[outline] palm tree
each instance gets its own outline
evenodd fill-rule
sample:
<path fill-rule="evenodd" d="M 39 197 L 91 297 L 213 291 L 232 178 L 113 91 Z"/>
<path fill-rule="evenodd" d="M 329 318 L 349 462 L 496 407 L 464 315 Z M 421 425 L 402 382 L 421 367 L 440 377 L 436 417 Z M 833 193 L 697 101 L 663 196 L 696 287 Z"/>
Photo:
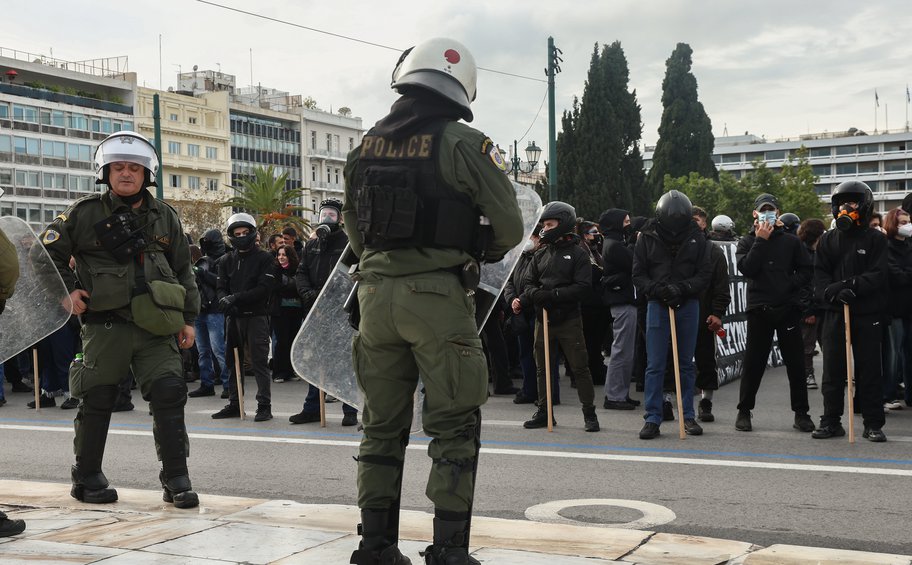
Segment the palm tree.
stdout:
<path fill-rule="evenodd" d="M 271 165 L 265 168 L 258 166 L 253 169 L 253 177 L 239 179 L 240 186 L 230 187 L 237 193 L 222 205 L 245 211 L 253 215 L 258 223 L 257 228 L 263 241 L 271 233 L 277 232 L 287 225 L 294 225 L 303 235 L 311 229 L 308 221 L 295 213 L 308 209 L 294 203 L 300 201 L 304 191 L 300 189 L 286 190 L 287 173 L 276 176 L 274 167 Z"/>

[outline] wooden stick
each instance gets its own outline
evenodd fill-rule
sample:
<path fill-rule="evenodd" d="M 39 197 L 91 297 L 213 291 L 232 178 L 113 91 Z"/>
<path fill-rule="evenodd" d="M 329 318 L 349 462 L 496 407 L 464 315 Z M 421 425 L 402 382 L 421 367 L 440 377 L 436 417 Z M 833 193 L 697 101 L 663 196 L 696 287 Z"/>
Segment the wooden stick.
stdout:
<path fill-rule="evenodd" d="M 239 352 L 236 346 L 234 350 L 235 369 L 238 394 L 240 416 L 241 420 L 245 420 L 246 418 L 244 406 L 244 399 L 243 382 L 242 378 L 243 372 L 242 368 L 240 364 Z"/>
<path fill-rule="evenodd" d="M 847 388 L 848 406 L 848 433 L 849 443 L 855 443 L 854 430 L 854 374 L 850 322 L 850 309 L 848 304 L 844 304 L 845 341 L 846 359 Z"/>
<path fill-rule="evenodd" d="M 679 432 L 679 436 L 681 440 L 687 439 L 684 425 L 684 414 L 681 387 L 681 379 L 679 357 L 678 346 L 676 332 L 676 322 L 674 309 L 669 306 L 668 311 L 670 323 L 672 348 L 675 378 L 675 383 L 678 412 Z"/>
<path fill-rule="evenodd" d="M 40 410 L 40 390 L 41 392 L 40 383 L 38 361 L 38 352 L 37 348 L 33 348 L 33 360 L 34 382 L 34 390 L 35 410 L 38 411 Z"/>
<path fill-rule="evenodd" d="M 321 428 L 326 428 L 326 409 L 325 392 L 321 389 L 319 392 L 319 400 L 320 418 Z"/>
<path fill-rule="evenodd" d="M 548 432 L 553 432 L 553 414 L 552 391 L 550 359 L 550 349 L 548 312 L 543 308 L 543 335 L 545 351 L 546 400 L 547 412 L 547 426 Z"/>

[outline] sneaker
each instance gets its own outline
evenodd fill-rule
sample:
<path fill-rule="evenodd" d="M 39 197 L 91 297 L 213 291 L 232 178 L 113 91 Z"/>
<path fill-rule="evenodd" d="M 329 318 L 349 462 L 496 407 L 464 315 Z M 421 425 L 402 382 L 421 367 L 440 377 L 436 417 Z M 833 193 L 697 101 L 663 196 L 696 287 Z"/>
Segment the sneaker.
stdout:
<path fill-rule="evenodd" d="M 828 425 L 826 426 L 822 425 L 812 433 L 812 438 L 817 439 L 826 439 L 834 437 L 840 437 L 845 436 L 846 433 L 844 428 L 839 424 Z"/>
<path fill-rule="evenodd" d="M 614 410 L 633 410 L 637 407 L 625 401 L 616 401 L 610 400 L 606 398 L 604 401 L 603 406 L 605 409 Z"/>
<path fill-rule="evenodd" d="M 703 430 L 701 426 L 693 419 L 685 419 L 684 422 L 685 433 L 688 435 L 698 436 L 703 434 Z"/>
<path fill-rule="evenodd" d="M 627 395 L 626 401 L 631 404 L 635 407 L 637 407 L 641 405 L 641 401 L 633 399 L 628 396 Z"/>
<path fill-rule="evenodd" d="M 523 423 L 524 428 L 529 429 L 534 429 L 547 427 L 547 409 L 544 407 L 539 407 L 533 415 L 531 419 Z M 552 414 L 552 425 L 556 425 L 556 420 L 554 420 Z"/>
<path fill-rule="evenodd" d="M 747 432 L 752 431 L 751 415 L 750 411 L 746 410 L 739 410 L 739 412 L 736 420 L 735 427 L 738 431 L 743 431 Z"/>
<path fill-rule="evenodd" d="M 272 379 L 274 383 L 282 383 L 286 382 L 286 378 L 282 377 L 273 377 L 273 379 Z"/>
<path fill-rule="evenodd" d="M 872 442 L 884 442 L 888 440 L 885 435 L 881 429 L 865 428 L 863 434 L 863 438 L 867 439 Z"/>
<path fill-rule="evenodd" d="M 698 408 L 698 419 L 703 422 L 714 422 L 714 416 L 712 413 L 712 401 L 708 399 L 704 398 L 699 401 Z"/>
<path fill-rule="evenodd" d="M 42 395 L 39 398 L 39 407 L 43 408 L 56 407 L 56 401 L 54 397 L 49 397 Z M 31 409 L 35 409 L 35 401 L 33 400 L 27 403 L 27 407 Z"/>
<path fill-rule="evenodd" d="M 902 410 L 902 403 L 896 400 L 892 400 L 884 402 L 884 410 Z"/>
<path fill-rule="evenodd" d="M 646 422 L 643 427 L 639 433 L 639 438 L 643 440 L 647 440 L 657 438 L 660 434 L 660 429 L 659 425 L 651 422 Z"/>
<path fill-rule="evenodd" d="M 274 417 L 271 412 L 271 405 L 258 405 L 258 407 L 254 419 L 255 422 L 261 422 L 270 420 Z"/>
<path fill-rule="evenodd" d="M 196 398 L 197 397 L 206 397 L 215 395 L 214 387 L 202 385 L 199 388 L 188 393 L 188 397 Z"/>
<path fill-rule="evenodd" d="M 238 404 L 233 404 L 229 403 L 219 411 L 211 415 L 212 420 L 213 419 L 240 418 L 240 409 Z"/>
<path fill-rule="evenodd" d="M 318 422 L 320 421 L 320 416 L 319 412 L 309 412 L 303 411 L 288 418 L 291 424 L 298 424 Z"/>
<path fill-rule="evenodd" d="M 806 384 L 808 389 L 817 389 L 818 387 L 817 382 L 816 384 L 815 376 L 812 374 L 808 374 L 806 378 Z"/>
<path fill-rule="evenodd" d="M 353 413 L 345 413 L 343 417 L 341 425 L 346 427 L 350 426 L 354 426 L 358 424 L 357 414 Z"/>
<path fill-rule="evenodd" d="M 586 432 L 596 432 L 600 431 L 599 423 L 596 415 L 595 406 L 590 406 L 586 407 L 583 407 L 584 423 L 584 428 Z"/>
<path fill-rule="evenodd" d="M 674 421 L 675 419 L 672 402 L 668 401 L 663 401 L 663 421 Z"/>
<path fill-rule="evenodd" d="M 808 433 L 813 432 L 816 428 L 812 420 L 808 414 L 796 414 L 794 420 L 793 428 L 797 429 L 803 432 Z"/>
<path fill-rule="evenodd" d="M 513 404 L 530 404 L 535 402 L 537 398 L 532 398 L 527 396 L 521 391 L 517 392 L 513 400 Z"/>
<path fill-rule="evenodd" d="M 65 410 L 78 408 L 80 400 L 74 397 L 69 397 L 61 404 L 60 408 Z"/>

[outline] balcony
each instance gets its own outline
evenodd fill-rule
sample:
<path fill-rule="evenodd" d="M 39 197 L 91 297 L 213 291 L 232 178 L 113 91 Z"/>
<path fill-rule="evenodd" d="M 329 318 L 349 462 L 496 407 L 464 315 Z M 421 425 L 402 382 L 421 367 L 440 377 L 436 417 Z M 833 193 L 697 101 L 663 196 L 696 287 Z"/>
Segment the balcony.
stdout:
<path fill-rule="evenodd" d="M 59 103 L 100 110 L 132 115 L 133 111 L 132 106 L 115 102 L 102 100 L 79 95 L 63 93 L 20 85 L 1 83 L 0 88 L 0 93 Z"/>

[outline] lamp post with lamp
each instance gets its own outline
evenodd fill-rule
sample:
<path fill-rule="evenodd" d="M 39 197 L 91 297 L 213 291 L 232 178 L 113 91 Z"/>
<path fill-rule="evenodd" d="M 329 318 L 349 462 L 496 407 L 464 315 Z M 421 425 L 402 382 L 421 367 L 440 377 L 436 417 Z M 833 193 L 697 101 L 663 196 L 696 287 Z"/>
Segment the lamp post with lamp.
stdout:
<path fill-rule="evenodd" d="M 510 168 L 506 171 L 508 174 L 512 172 L 514 180 L 518 182 L 518 177 L 519 173 L 529 174 L 535 169 L 541 154 L 542 149 L 537 146 L 534 141 L 530 142 L 526 148 L 526 152 L 528 171 L 522 166 L 517 147 L 518 142 L 514 139 L 514 147 L 513 156 L 511 160 Z"/>

